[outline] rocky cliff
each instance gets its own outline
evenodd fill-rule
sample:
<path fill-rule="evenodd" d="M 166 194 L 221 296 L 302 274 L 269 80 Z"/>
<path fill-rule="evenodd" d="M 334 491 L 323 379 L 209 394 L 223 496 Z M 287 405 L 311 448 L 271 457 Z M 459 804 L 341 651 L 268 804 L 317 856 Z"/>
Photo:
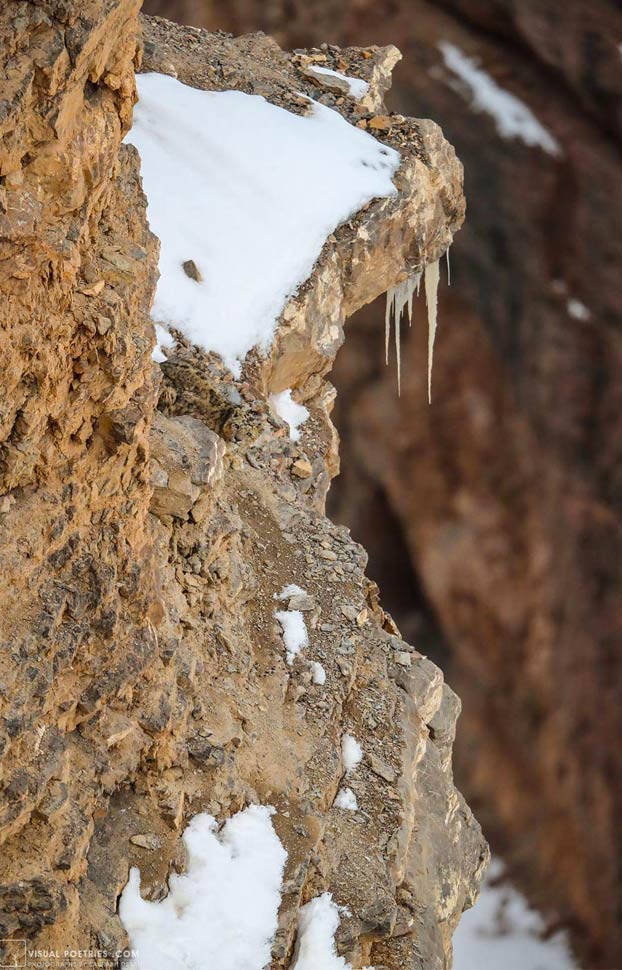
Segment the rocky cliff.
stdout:
<path fill-rule="evenodd" d="M 340 51 L 338 64 L 358 70 L 371 86 L 364 109 L 304 73 L 314 54 L 287 55 L 265 36 L 231 38 L 138 18 L 135 0 L 7 3 L 0 17 L 5 85 L 0 113 L 0 203 L 2 320 L 0 558 L 4 582 L 0 593 L 1 837 L 0 938 L 25 939 L 39 949 L 94 948 L 113 954 L 127 942 L 116 909 L 131 864 L 139 865 L 149 897 L 162 896 L 169 872 L 185 865 L 179 836 L 190 817 L 207 810 L 221 822 L 251 802 L 275 805 L 274 825 L 288 854 L 272 967 L 290 966 L 300 905 L 327 889 L 346 910 L 336 943 L 352 966 L 444 968 L 450 964 L 451 935 L 463 909 L 471 904 L 488 854 L 478 826 L 452 781 L 451 752 L 459 703 L 435 666 L 401 637 L 365 572 L 366 553 L 324 515 L 325 494 L 339 462 L 331 411 L 335 394 L 325 377 L 342 342 L 345 319 L 409 273 L 440 258 L 463 220 L 462 168 L 436 125 L 399 116 L 387 127 L 381 101 L 397 54 L 392 47 Z M 131 122 L 136 70 L 141 64 L 200 88 L 261 93 L 275 104 L 300 110 L 299 92 L 313 94 L 354 122 L 368 126 L 402 154 L 396 197 L 372 203 L 328 239 L 312 275 L 283 313 L 270 352 L 251 354 L 236 381 L 217 358 L 178 336 L 162 365 L 153 364 L 154 329 L 149 315 L 157 275 L 158 241 L 148 229 L 138 153 L 121 141 Z M 274 596 L 294 582 L 306 590 L 288 597 L 280 608 L 303 611 L 310 634 L 306 657 L 287 665 Z M 343 774 L 342 737 L 356 736 L 365 756 L 351 782 L 360 810 L 346 813 L 333 804 Z M 296 443 L 269 405 L 269 395 L 287 389 L 311 412 Z M 327 678 L 320 684 L 309 661 L 321 665 Z"/>
<path fill-rule="evenodd" d="M 621 335 L 619 156 L 612 138 L 620 132 L 620 10 L 609 2 L 436 0 L 344 3 L 327 0 L 267 4 L 246 0 L 150 0 L 150 5 L 230 29 L 267 29 L 286 44 L 396 42 L 405 56 L 397 68 L 390 103 L 397 112 L 434 117 L 464 161 L 469 218 L 452 251 L 452 288 L 442 293 L 434 408 L 426 405 L 423 342 L 416 329 L 405 345 L 402 400 L 394 399 L 395 374 L 386 372 L 375 338 L 385 308 L 372 306 L 356 317 L 332 377 L 339 391 L 335 420 L 342 437 L 342 474 L 331 491 L 332 514 L 370 549 L 372 573 L 384 587 L 403 629 L 425 616 L 465 707 L 457 747 L 459 777 L 489 836 L 551 924 L 569 926 L 588 966 L 612 968 L 622 960 L 619 818 L 622 812 L 620 743 L 622 536 L 620 531 Z"/>

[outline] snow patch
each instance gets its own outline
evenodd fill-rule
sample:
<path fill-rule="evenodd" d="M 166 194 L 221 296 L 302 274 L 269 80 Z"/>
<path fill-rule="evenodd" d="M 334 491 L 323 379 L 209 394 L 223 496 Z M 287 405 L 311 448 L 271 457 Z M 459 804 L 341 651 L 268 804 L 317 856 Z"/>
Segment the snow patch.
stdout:
<path fill-rule="evenodd" d="M 161 363 L 167 359 L 166 355 L 163 352 L 163 350 L 172 348 L 174 342 L 172 337 L 168 331 L 157 322 L 155 326 L 156 344 L 152 352 L 152 358 L 156 363 Z"/>
<path fill-rule="evenodd" d="M 275 414 L 289 426 L 289 436 L 292 441 L 297 441 L 301 438 L 299 429 L 309 417 L 309 412 L 307 408 L 292 399 L 292 393 L 291 389 L 287 389 L 279 393 L 270 395 L 269 400 L 271 406 Z"/>
<path fill-rule="evenodd" d="M 264 98 L 235 91 L 215 92 L 196 90 L 171 77 L 153 73 L 136 75 L 139 99 L 134 111 L 134 125 L 125 139 L 138 149 L 151 229 L 160 237 L 159 277 L 152 314 L 158 324 L 177 327 L 193 342 L 220 355 L 234 375 L 239 377 L 242 361 L 254 346 L 265 352 L 271 345 L 277 320 L 285 305 L 311 273 L 328 235 L 374 198 L 397 195 L 392 178 L 399 165 L 400 154 L 344 120 L 339 113 L 309 99 L 311 113 L 301 117 L 269 103 Z M 197 272 L 189 276 L 183 265 L 193 260 Z"/>
<path fill-rule="evenodd" d="M 574 319 L 584 322 L 591 318 L 591 313 L 587 306 L 579 300 L 575 298 L 568 298 L 566 306 L 568 314 Z"/>
<path fill-rule="evenodd" d="M 345 771 L 348 773 L 355 769 L 361 761 L 363 756 L 363 751 L 358 741 L 350 734 L 347 733 L 342 736 L 341 749 L 342 747 L 342 759 Z"/>
<path fill-rule="evenodd" d="M 335 951 L 334 936 L 340 922 L 339 909 L 328 892 L 313 899 L 300 910 L 298 921 L 298 934 L 295 960 L 292 970 L 352 970 L 344 958 L 337 955 Z"/>
<path fill-rule="evenodd" d="M 508 884 L 493 885 L 503 873 L 503 864 L 494 859 L 486 874 L 480 895 L 474 907 L 463 914 L 453 938 L 454 970 L 544 970 L 577 970 L 577 965 L 572 956 L 565 934 L 557 933 L 548 938 L 544 938 L 545 925 L 540 915 L 530 908 L 524 897 Z"/>
<path fill-rule="evenodd" d="M 311 662 L 312 674 L 312 682 L 317 685 L 323 686 L 326 681 L 326 672 L 322 664 L 316 661 Z"/>
<path fill-rule="evenodd" d="M 341 789 L 340 789 L 333 803 L 334 807 L 340 808 L 345 810 L 354 811 L 358 811 L 358 804 L 355 793 L 350 788 L 346 787 Z"/>
<path fill-rule="evenodd" d="M 553 136 L 538 120 L 527 105 L 514 95 L 500 87 L 488 73 L 479 67 L 478 59 L 469 57 L 457 47 L 447 41 L 440 41 L 438 45 L 446 66 L 457 78 L 459 82 L 450 82 L 451 87 L 469 100 L 471 108 L 477 112 L 485 112 L 493 118 L 499 135 L 505 139 L 518 139 L 531 146 L 539 147 L 549 155 L 557 157 L 562 154 L 559 143 Z"/>
<path fill-rule="evenodd" d="M 284 600 L 296 595 L 306 595 L 306 591 L 296 584 L 290 584 L 283 587 L 280 593 L 274 595 L 274 599 Z"/>
<path fill-rule="evenodd" d="M 295 657 L 299 654 L 301 650 L 308 646 L 309 640 L 306 626 L 302 612 L 298 610 L 291 610 L 287 611 L 278 611 L 274 614 L 281 625 L 283 632 L 283 638 L 287 653 L 286 657 L 288 665 L 292 665 Z"/>
<path fill-rule="evenodd" d="M 274 830 L 271 819 L 274 809 L 253 805 L 232 817 L 218 833 L 215 818 L 205 814 L 195 816 L 186 829 L 183 838 L 188 858 L 186 873 L 169 877 L 169 893 L 163 901 L 151 902 L 140 897 L 140 871 L 133 867 L 120 899 L 119 915 L 137 955 L 127 970 L 264 970 L 270 963 L 272 940 L 276 931 L 283 872 L 287 854 Z"/>
<path fill-rule="evenodd" d="M 310 65 L 307 70 L 317 75 L 331 76 L 337 78 L 342 81 L 347 82 L 349 90 L 349 95 L 356 100 L 360 100 L 366 95 L 369 90 L 369 83 L 361 79 L 357 79 L 318 65 Z"/>

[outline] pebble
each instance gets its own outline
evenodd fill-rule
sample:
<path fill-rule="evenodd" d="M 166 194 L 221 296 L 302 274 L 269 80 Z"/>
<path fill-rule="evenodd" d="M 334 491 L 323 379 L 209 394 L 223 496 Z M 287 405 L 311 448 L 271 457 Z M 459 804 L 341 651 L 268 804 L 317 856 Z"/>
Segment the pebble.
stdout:
<path fill-rule="evenodd" d="M 183 270 L 188 277 L 199 283 L 202 282 L 203 278 L 194 260 L 190 259 L 182 263 Z"/>
<path fill-rule="evenodd" d="M 144 849 L 151 850 L 155 850 L 161 847 L 162 841 L 160 837 L 152 833 L 147 833 L 145 834 L 137 834 L 130 837 L 130 843 Z"/>
<path fill-rule="evenodd" d="M 293 463 L 291 471 L 293 475 L 304 480 L 312 476 L 312 466 L 307 460 L 299 459 Z"/>
<path fill-rule="evenodd" d="M 369 760 L 371 769 L 375 774 L 391 784 L 395 782 L 396 778 L 396 773 L 388 764 L 371 752 L 369 755 Z"/>
<path fill-rule="evenodd" d="M 379 115 L 370 119 L 368 123 L 369 127 L 376 130 L 387 130 L 391 128 L 392 124 L 392 119 L 386 115 Z"/>
<path fill-rule="evenodd" d="M 297 594 L 289 598 L 288 603 L 288 610 L 297 610 L 303 612 L 311 612 L 315 607 L 315 601 L 313 597 L 305 593 L 301 594 Z"/>

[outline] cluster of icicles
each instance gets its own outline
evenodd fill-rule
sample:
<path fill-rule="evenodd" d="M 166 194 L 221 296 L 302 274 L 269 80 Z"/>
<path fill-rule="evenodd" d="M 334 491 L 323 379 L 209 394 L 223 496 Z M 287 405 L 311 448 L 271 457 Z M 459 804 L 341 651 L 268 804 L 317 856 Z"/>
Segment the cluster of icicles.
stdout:
<path fill-rule="evenodd" d="M 401 392 L 401 363 L 400 330 L 401 317 L 407 307 L 409 326 L 412 325 L 412 309 L 414 292 L 419 293 L 422 271 L 417 272 L 387 291 L 386 300 L 385 329 L 385 351 L 386 361 L 388 365 L 391 322 L 393 316 L 395 330 L 398 396 Z M 439 259 L 425 266 L 424 275 L 428 322 L 428 399 L 431 404 L 431 389 L 434 345 L 437 323 L 437 304 L 439 275 Z M 449 249 L 446 253 L 449 284 Z"/>

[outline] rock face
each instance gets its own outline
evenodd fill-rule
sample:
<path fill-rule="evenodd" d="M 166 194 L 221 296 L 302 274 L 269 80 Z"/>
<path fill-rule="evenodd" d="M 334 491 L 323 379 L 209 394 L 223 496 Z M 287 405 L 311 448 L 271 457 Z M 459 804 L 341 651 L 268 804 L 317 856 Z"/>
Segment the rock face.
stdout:
<path fill-rule="evenodd" d="M 285 309 L 269 356 L 251 355 L 236 382 L 217 359 L 179 338 L 161 369 L 151 362 L 154 333 L 148 316 L 156 282 L 158 241 L 148 231 L 136 151 L 119 143 L 131 120 L 136 65 L 166 72 L 199 87 L 257 92 L 286 107 L 316 84 L 304 74 L 305 56 L 288 56 L 265 36 L 231 39 L 146 20 L 140 29 L 133 0 L 7 4 L 0 17 L 7 88 L 1 112 L 2 341 L 0 559 L 4 581 L 0 595 L 1 659 L 0 938 L 28 939 L 35 947 L 117 950 L 126 942 L 115 908 L 131 864 L 138 864 L 150 895 L 161 894 L 171 866 L 182 867 L 179 833 L 196 812 L 209 811 L 222 821 L 252 801 L 276 806 L 275 826 L 289 854 L 272 967 L 290 966 L 300 905 L 327 888 L 348 909 L 336 942 L 353 966 L 444 968 L 450 964 L 452 930 L 474 896 L 488 853 L 478 825 L 452 782 L 451 751 L 459 703 L 435 666 L 402 639 L 365 574 L 366 553 L 324 515 L 325 493 L 339 463 L 330 416 L 335 393 L 324 378 L 342 341 L 344 319 L 412 270 L 440 257 L 463 219 L 462 168 L 435 124 L 399 118 L 378 135 L 403 153 L 396 198 L 373 203 L 329 239 L 309 281 Z M 292 582 L 306 591 L 277 607 L 303 610 L 311 642 L 302 657 L 287 665 L 274 596 Z M 340 54 L 370 81 L 370 103 L 379 111 L 396 51 L 374 48 Z M 340 745 L 345 732 L 357 737 L 365 756 L 349 782 L 361 809 L 354 814 L 333 805 L 343 774 Z M 311 412 L 297 443 L 270 410 L 268 396 L 289 387 Z M 346 98 L 337 106 L 351 121 L 361 121 L 355 101 Z M 312 661 L 323 664 L 327 681 L 314 683 Z"/>
<path fill-rule="evenodd" d="M 378 507 L 382 505 L 388 535 L 401 537 L 403 573 L 413 569 L 450 646 L 452 678 L 466 706 L 458 747 L 465 787 L 490 835 L 504 851 L 533 899 L 574 932 L 588 966 L 611 968 L 622 960 L 620 913 L 620 723 L 621 455 L 620 211 L 619 162 L 612 140 L 620 125 L 619 13 L 607 2 L 578 3 L 450 0 L 440 3 L 375 2 L 237 3 L 190 3 L 184 11 L 230 29 L 267 29 L 287 44 L 397 42 L 403 51 L 391 102 L 395 110 L 438 118 L 465 164 L 469 220 L 452 250 L 453 286 L 441 296 L 434 407 L 426 405 L 423 338 L 415 328 L 405 353 L 402 399 L 396 401 L 394 373 L 385 373 L 378 338 L 380 307 L 358 316 L 336 366 L 343 473 L 334 490 L 333 513 L 377 549 L 373 573 L 386 577 L 393 550 L 378 538 Z M 526 144 L 523 137 L 503 138 L 490 114 L 470 110 L 473 93 L 444 62 L 440 42 L 451 43 L 527 106 L 558 144 L 554 154 Z"/>

